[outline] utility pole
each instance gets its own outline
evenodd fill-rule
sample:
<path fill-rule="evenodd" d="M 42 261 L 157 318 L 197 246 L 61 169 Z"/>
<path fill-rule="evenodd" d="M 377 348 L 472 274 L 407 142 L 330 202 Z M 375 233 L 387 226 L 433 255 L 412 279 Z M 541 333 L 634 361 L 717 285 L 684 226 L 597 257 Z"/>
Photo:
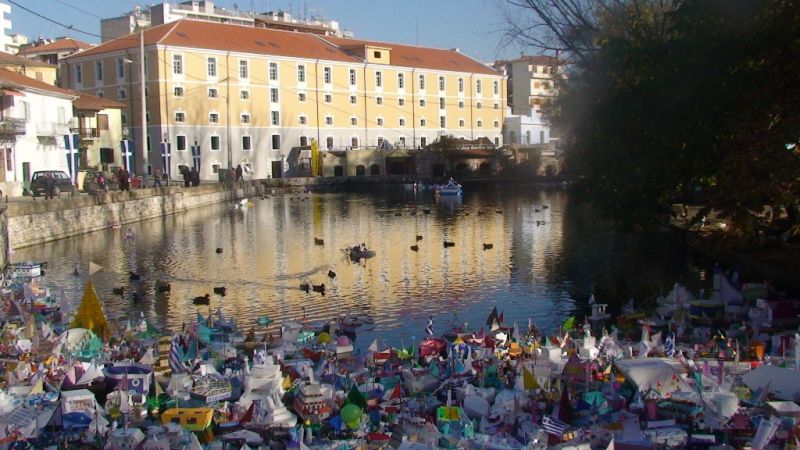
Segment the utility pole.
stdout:
<path fill-rule="evenodd" d="M 149 152 L 147 146 L 147 129 L 146 106 L 145 56 L 144 49 L 144 39 L 143 28 L 140 28 L 140 85 L 141 107 L 141 144 L 140 152 L 142 164 L 141 168 L 141 172 L 143 179 L 143 185 L 146 185 L 147 175 L 147 171 L 149 163 Z"/>

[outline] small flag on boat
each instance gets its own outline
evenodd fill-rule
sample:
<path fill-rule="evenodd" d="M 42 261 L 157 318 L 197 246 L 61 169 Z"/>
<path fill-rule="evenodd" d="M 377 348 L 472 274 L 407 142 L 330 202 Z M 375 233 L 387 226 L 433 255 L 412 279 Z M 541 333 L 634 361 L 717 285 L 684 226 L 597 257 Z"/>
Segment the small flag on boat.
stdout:
<path fill-rule="evenodd" d="M 665 341 L 665 352 L 668 357 L 673 357 L 675 353 L 675 349 L 674 344 L 675 337 L 674 332 L 672 335 L 668 336 L 667 337 Z"/>
<path fill-rule="evenodd" d="M 177 334 L 173 336 L 169 354 L 169 362 L 170 368 L 173 374 L 178 374 L 186 372 L 186 369 L 182 362 L 181 352 L 179 339 Z"/>
<path fill-rule="evenodd" d="M 434 335 L 433 326 L 432 316 L 430 316 L 429 319 L 426 329 L 427 330 L 425 330 L 428 335 L 432 336 Z"/>
<path fill-rule="evenodd" d="M 372 343 L 369 347 L 368 350 L 374 353 L 377 352 L 378 352 L 378 340 L 379 339 L 375 338 Z"/>
<path fill-rule="evenodd" d="M 546 433 L 556 436 L 561 438 L 568 426 L 566 423 L 558 419 L 548 416 L 544 416 L 542 420 L 542 427 Z"/>

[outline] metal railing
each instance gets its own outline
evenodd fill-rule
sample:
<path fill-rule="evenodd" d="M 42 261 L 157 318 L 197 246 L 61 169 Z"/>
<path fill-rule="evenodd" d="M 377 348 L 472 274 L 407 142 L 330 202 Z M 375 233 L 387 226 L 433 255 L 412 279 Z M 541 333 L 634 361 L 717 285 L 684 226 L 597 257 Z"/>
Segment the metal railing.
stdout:
<path fill-rule="evenodd" d="M 0 135 L 21 135 L 26 133 L 26 120 L 17 118 L 2 118 L 0 121 Z"/>

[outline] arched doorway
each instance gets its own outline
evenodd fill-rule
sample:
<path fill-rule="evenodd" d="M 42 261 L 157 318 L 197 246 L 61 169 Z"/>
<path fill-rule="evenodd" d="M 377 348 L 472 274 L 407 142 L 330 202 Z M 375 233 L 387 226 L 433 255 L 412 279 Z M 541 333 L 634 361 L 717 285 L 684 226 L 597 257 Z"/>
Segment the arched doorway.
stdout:
<path fill-rule="evenodd" d="M 379 175 L 380 175 L 380 167 L 378 164 L 374 164 L 370 166 L 370 175 L 374 176 Z"/>
<path fill-rule="evenodd" d="M 364 176 L 366 173 L 365 166 L 361 165 L 358 165 L 356 168 L 356 176 Z"/>
<path fill-rule="evenodd" d="M 343 166 L 339 165 L 338 165 L 334 167 L 334 176 L 339 177 L 345 176 L 344 175 L 344 170 Z"/>

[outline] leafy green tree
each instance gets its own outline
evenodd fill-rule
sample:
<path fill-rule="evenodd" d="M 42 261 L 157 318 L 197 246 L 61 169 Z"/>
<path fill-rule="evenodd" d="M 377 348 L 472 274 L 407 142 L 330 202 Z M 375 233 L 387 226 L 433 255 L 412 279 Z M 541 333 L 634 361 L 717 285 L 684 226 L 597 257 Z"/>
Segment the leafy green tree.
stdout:
<path fill-rule="evenodd" d="M 701 215 L 713 210 L 729 224 L 727 235 L 738 242 L 752 243 L 776 218 L 783 218 L 784 230 L 798 233 L 797 210 L 800 182 L 800 1 L 782 0 L 506 0 L 509 22 L 508 39 L 562 54 L 569 63 L 567 74 L 559 83 L 560 96 L 548 113 L 552 122 L 563 130 L 568 169 L 580 179 L 575 188 L 619 226 L 636 227 L 661 223 L 671 215 L 674 202 L 699 202 L 707 206 Z M 702 190 L 701 199 L 693 196 Z"/>

